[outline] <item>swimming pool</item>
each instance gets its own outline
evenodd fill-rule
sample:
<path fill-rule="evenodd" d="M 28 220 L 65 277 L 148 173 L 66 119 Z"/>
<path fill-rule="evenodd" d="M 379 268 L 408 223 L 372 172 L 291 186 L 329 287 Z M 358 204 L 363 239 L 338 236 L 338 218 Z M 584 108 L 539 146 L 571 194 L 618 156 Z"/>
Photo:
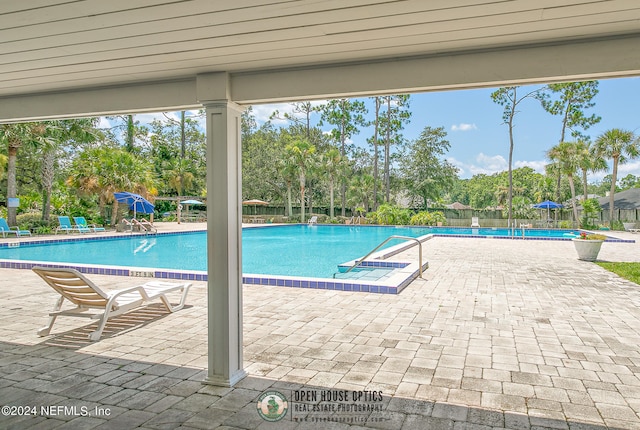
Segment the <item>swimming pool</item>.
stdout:
<path fill-rule="evenodd" d="M 266 226 L 243 229 L 243 283 L 250 284 L 390 293 L 397 293 L 417 276 L 419 269 L 418 261 L 382 261 L 368 262 L 361 273 L 340 274 L 344 270 L 344 264 L 361 257 L 391 235 L 419 237 L 422 242 L 433 236 L 477 237 L 498 239 L 569 240 L 578 231 L 566 230 L 522 229 L 472 228 L 317 225 Z M 207 280 L 206 231 L 185 233 L 162 233 L 157 235 L 107 236 L 76 237 L 64 239 L 0 243 L 0 267 L 28 269 L 34 265 L 39 264 L 76 267 L 83 272 L 125 276 L 146 276 L 177 279 Z M 393 240 L 383 248 L 394 247 L 383 252 L 391 254 L 408 242 Z M 429 266 L 423 259 L 423 268 Z M 611 238 L 614 242 L 623 240 Z"/>
<path fill-rule="evenodd" d="M 338 265 L 363 256 L 391 235 L 418 237 L 430 234 L 448 236 L 510 237 L 514 233 L 506 229 L 426 227 L 325 225 L 311 226 L 297 224 L 243 229 L 242 241 L 243 251 L 243 273 L 331 278 L 338 270 Z M 206 248 L 206 232 L 201 231 L 188 234 L 168 234 L 110 238 L 106 240 L 81 240 L 32 244 L 24 243 L 17 248 L 0 247 L 0 259 L 43 261 L 66 263 L 95 264 L 130 267 L 207 271 Z M 566 230 L 525 229 L 526 238 L 559 239 L 572 231 Z M 392 240 L 386 247 L 401 243 L 401 240 Z M 521 237 L 522 230 L 515 230 L 516 237 Z"/>
<path fill-rule="evenodd" d="M 429 228 L 407 228 L 399 227 L 379 228 L 327 226 L 290 225 L 261 228 L 245 228 L 242 235 L 243 257 L 243 273 L 330 278 L 338 271 L 339 264 L 361 257 L 391 235 L 418 237 L 429 233 Z M 0 248 L 0 259 L 43 261 L 63 263 L 96 264 L 113 266 L 207 271 L 206 232 L 201 231 L 187 234 L 167 234 L 112 238 L 108 240 L 80 240 L 65 242 L 51 242 L 32 245 L 25 243 L 15 248 Z M 387 246 L 397 245 L 402 240 L 393 240 Z"/>

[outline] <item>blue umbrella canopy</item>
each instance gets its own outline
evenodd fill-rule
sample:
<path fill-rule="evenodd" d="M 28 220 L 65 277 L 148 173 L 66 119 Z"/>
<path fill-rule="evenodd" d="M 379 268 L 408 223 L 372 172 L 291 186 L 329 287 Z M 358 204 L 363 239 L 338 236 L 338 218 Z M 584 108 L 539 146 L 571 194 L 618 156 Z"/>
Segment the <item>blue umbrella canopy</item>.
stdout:
<path fill-rule="evenodd" d="M 200 201 L 196 200 L 185 200 L 180 202 L 181 204 L 194 205 L 204 205 L 204 203 Z"/>
<path fill-rule="evenodd" d="M 114 196 L 117 201 L 121 203 L 125 203 L 129 205 L 129 209 L 134 211 L 134 219 L 137 212 L 146 214 L 150 214 L 154 212 L 155 206 L 143 197 L 137 194 L 132 193 L 128 192 L 115 192 Z"/>
<path fill-rule="evenodd" d="M 535 208 L 542 209 L 553 209 L 562 208 L 563 206 L 564 205 L 551 201 L 548 200 L 534 205 L 533 207 Z"/>

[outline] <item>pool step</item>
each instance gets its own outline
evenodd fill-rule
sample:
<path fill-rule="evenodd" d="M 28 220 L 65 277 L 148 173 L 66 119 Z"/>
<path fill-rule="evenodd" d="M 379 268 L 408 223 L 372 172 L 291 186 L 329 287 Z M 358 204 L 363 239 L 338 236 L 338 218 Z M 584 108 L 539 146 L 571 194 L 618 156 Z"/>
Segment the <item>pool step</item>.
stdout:
<path fill-rule="evenodd" d="M 334 279 L 367 280 L 365 281 L 382 281 L 390 278 L 395 269 L 393 268 L 359 267 L 348 273 L 340 272 L 336 272 L 334 275 Z"/>

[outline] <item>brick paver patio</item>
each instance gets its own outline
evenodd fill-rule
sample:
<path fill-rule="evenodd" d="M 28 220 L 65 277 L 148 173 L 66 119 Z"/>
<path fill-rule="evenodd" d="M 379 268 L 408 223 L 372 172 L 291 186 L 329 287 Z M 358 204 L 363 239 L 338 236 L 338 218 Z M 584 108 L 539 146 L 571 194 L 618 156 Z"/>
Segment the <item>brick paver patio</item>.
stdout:
<path fill-rule="evenodd" d="M 599 428 L 640 428 L 640 287 L 607 272 L 594 264 L 578 261 L 571 242 L 438 238 L 426 242 L 425 254 L 430 264 L 423 280 L 416 280 L 398 296 L 275 287 L 244 286 L 244 321 L 245 367 L 249 376 L 232 389 L 202 385 L 206 367 L 206 284 L 196 282 L 184 310 L 169 315 L 160 305 L 152 305 L 110 321 L 100 342 L 89 343 L 85 336 L 92 330 L 85 320 L 60 317 L 50 337 L 35 336 L 57 296 L 31 271 L 2 269 L 0 275 L 0 406 L 38 407 L 15 416 L 0 416 L 0 428 L 83 429 L 176 428 L 309 429 L 378 428 L 382 429 Z M 282 421 L 268 423 L 257 414 L 257 399 L 267 390 L 277 390 L 289 399 L 289 412 Z M 301 393 L 343 393 L 368 393 L 377 397 L 354 401 L 363 408 L 357 411 L 331 410 L 343 402 L 300 399 Z M 604 244 L 600 256 L 603 260 L 640 261 L 640 244 Z M 99 285 L 112 288 L 134 285 L 135 278 L 90 276 Z M 322 410 L 310 410 L 313 403 Z M 626 238 L 640 237 L 621 233 Z"/>

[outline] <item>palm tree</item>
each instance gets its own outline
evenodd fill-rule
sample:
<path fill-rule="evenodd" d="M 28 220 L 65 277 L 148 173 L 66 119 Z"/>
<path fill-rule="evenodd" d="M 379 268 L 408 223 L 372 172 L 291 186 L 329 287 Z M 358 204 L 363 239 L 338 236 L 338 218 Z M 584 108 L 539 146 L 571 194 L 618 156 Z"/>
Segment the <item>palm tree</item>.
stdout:
<path fill-rule="evenodd" d="M 301 222 L 305 223 L 305 195 L 306 173 L 312 157 L 315 152 L 315 146 L 311 144 L 305 139 L 298 139 L 287 145 L 285 149 L 287 153 L 289 153 L 292 159 L 294 160 L 297 167 L 300 187 L 301 211 Z"/>
<path fill-rule="evenodd" d="M 152 168 L 149 162 L 121 148 L 107 147 L 91 147 L 82 152 L 72 164 L 72 176 L 67 180 L 67 184 L 76 188 L 82 194 L 98 194 L 101 213 L 106 204 L 113 202 L 113 208 L 111 220 L 112 225 L 116 224 L 118 204 L 114 199 L 113 193 L 117 191 L 133 191 L 147 198 L 154 189 L 154 182 L 151 174 Z"/>
<path fill-rule="evenodd" d="M 278 171 L 282 176 L 286 184 L 287 188 L 287 216 L 290 217 L 292 216 L 292 185 L 296 175 L 296 165 L 294 161 L 291 156 L 284 156 L 278 160 Z"/>
<path fill-rule="evenodd" d="M 185 190 L 191 189 L 195 178 L 195 176 L 190 170 L 192 167 L 192 163 L 183 158 L 169 160 L 165 164 L 165 170 L 164 175 L 169 186 L 176 191 L 179 197 L 184 195 Z"/>
<path fill-rule="evenodd" d="M 546 175 L 541 177 L 537 184 L 535 186 L 534 194 L 534 198 L 537 203 L 547 200 L 551 200 L 553 199 L 555 180 L 550 176 Z"/>
<path fill-rule="evenodd" d="M 96 132 L 94 127 L 98 120 L 97 118 L 86 118 L 82 119 L 64 120 L 49 121 L 45 122 L 46 128 L 42 149 L 42 201 L 42 219 L 48 221 L 50 216 L 51 202 L 51 197 L 55 172 L 55 162 L 60 148 L 64 145 L 72 143 L 77 145 L 88 143 L 96 139 Z"/>
<path fill-rule="evenodd" d="M 574 176 L 580 166 L 580 154 L 583 150 L 584 144 L 573 142 L 562 142 L 548 150 L 547 156 L 553 161 L 557 162 L 561 173 L 567 176 L 570 186 L 574 219 L 579 222 L 574 180 Z"/>
<path fill-rule="evenodd" d="M 607 168 L 607 164 L 605 159 L 594 151 L 594 146 L 589 142 L 578 142 L 581 144 L 578 155 L 579 157 L 579 166 L 582 172 L 583 190 L 583 200 L 588 200 L 588 189 L 587 176 L 588 172 L 594 172 L 605 171 Z"/>
<path fill-rule="evenodd" d="M 636 158 L 640 153 L 640 144 L 639 139 L 636 139 L 632 131 L 618 129 L 612 129 L 606 131 L 598 137 L 595 143 L 595 153 L 606 159 L 611 159 L 613 162 L 612 179 L 610 192 L 609 213 L 610 222 L 613 222 L 614 212 L 614 200 L 616 187 L 618 164 L 624 164 L 630 159 Z"/>
<path fill-rule="evenodd" d="M 365 213 L 371 208 L 370 199 L 372 195 L 375 182 L 374 177 L 368 174 L 364 174 L 362 175 L 354 176 L 350 183 L 349 192 L 350 197 L 349 201 L 353 208 L 362 207 Z"/>
<path fill-rule="evenodd" d="M 330 219 L 334 219 L 334 193 L 336 180 L 343 165 L 342 158 L 338 149 L 336 148 L 332 148 L 322 156 L 322 165 L 327 176 L 329 186 L 330 200 Z"/>
<path fill-rule="evenodd" d="M 8 144 L 7 161 L 7 199 L 9 199 L 17 197 L 17 182 L 16 178 L 17 170 L 17 155 L 19 148 L 26 144 L 32 144 L 37 145 L 43 142 L 46 129 L 42 123 L 19 123 L 15 124 L 4 124 L 0 126 L 0 142 Z M 16 216 L 17 212 L 17 208 L 13 207 L 7 207 L 7 220 L 9 225 L 13 226 L 17 224 Z"/>

